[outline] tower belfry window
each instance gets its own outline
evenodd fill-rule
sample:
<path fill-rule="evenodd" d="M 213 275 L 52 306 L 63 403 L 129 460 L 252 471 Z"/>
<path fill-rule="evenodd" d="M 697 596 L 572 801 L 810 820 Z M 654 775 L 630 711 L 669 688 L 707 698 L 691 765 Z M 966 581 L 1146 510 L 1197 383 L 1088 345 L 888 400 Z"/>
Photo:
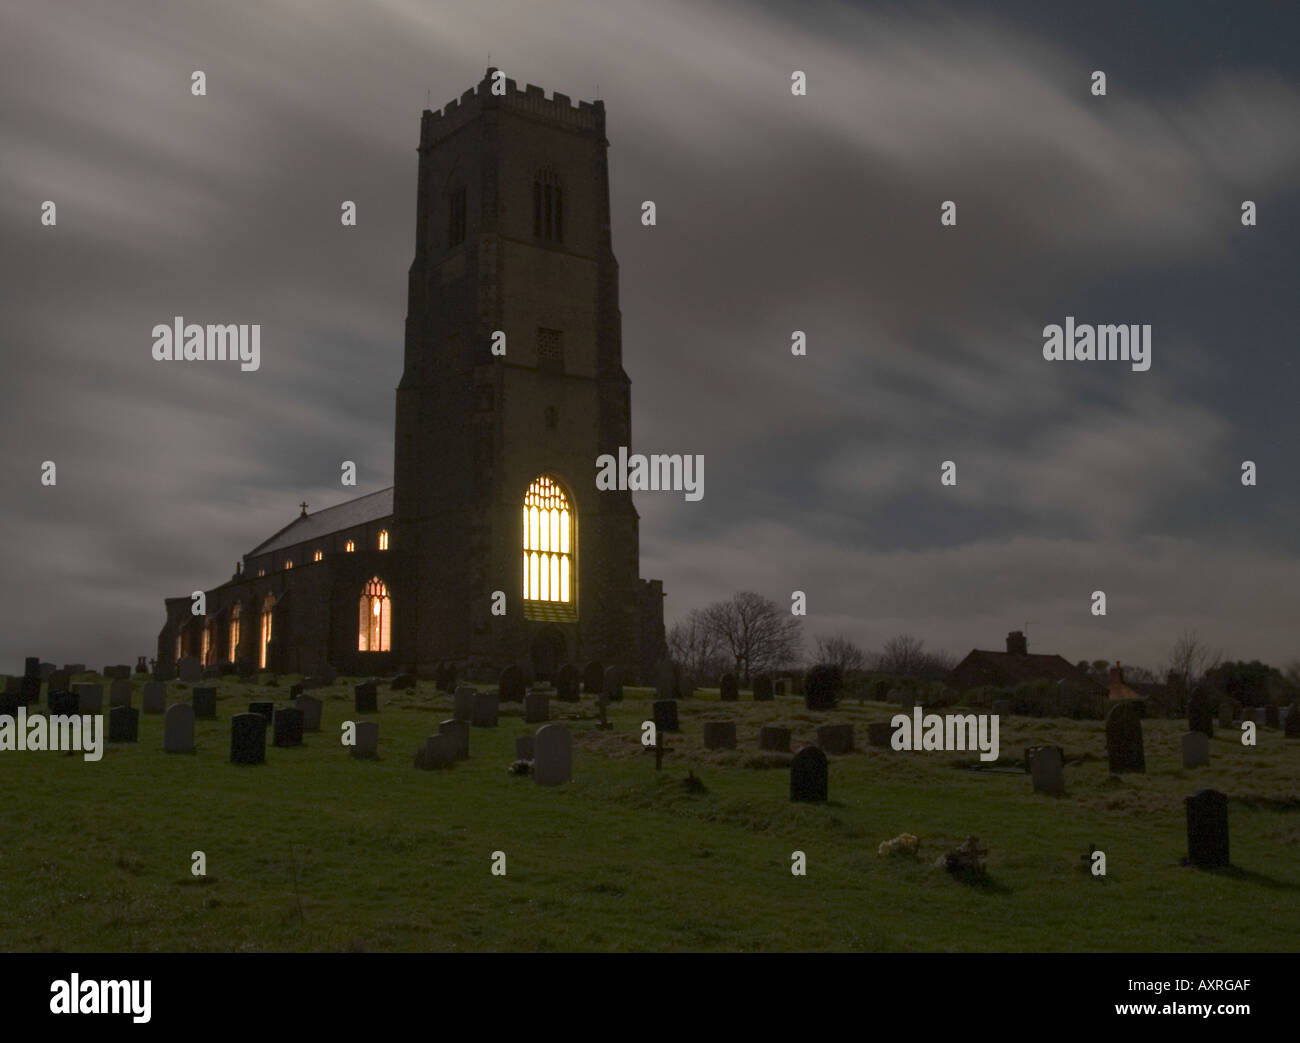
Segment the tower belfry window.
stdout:
<path fill-rule="evenodd" d="M 544 241 L 563 243 L 563 201 L 561 187 L 557 176 L 548 168 L 538 173 L 533 184 L 534 236 Z"/>

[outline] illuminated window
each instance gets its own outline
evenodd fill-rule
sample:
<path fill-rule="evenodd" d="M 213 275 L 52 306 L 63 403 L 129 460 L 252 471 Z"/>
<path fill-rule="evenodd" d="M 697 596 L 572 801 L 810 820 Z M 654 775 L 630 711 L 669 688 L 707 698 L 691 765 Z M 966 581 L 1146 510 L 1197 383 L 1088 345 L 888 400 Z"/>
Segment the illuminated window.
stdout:
<path fill-rule="evenodd" d="M 287 570 L 291 569 L 293 566 L 292 560 L 286 560 L 283 567 Z"/>
<path fill-rule="evenodd" d="M 202 633 L 201 652 L 201 661 L 204 666 L 215 665 L 215 621 L 210 621 L 205 623 Z"/>
<path fill-rule="evenodd" d="M 313 557 L 313 561 L 318 562 L 323 559 L 323 552 L 319 550 L 315 550 Z"/>
<path fill-rule="evenodd" d="M 389 534 L 387 530 L 381 530 L 378 537 L 378 548 L 381 550 L 387 550 L 389 543 Z"/>
<path fill-rule="evenodd" d="M 391 604 L 386 585 L 376 576 L 368 582 L 360 599 L 359 614 L 359 651 L 385 652 L 390 651 Z"/>
<path fill-rule="evenodd" d="M 240 639 L 240 624 L 241 606 L 237 601 L 232 607 L 229 626 L 229 643 L 228 658 L 230 662 L 235 662 L 237 658 Z"/>
<path fill-rule="evenodd" d="M 526 611 L 535 618 L 576 618 L 573 611 L 575 590 L 573 520 L 569 501 L 557 482 L 546 476 L 540 476 L 529 487 L 523 503 L 523 588 Z"/>
<path fill-rule="evenodd" d="M 265 569 L 259 569 L 257 573 L 258 577 L 264 577 L 265 575 Z"/>
<path fill-rule="evenodd" d="M 353 540 L 348 540 L 345 545 L 345 551 L 350 553 L 355 550 L 355 544 Z"/>
<path fill-rule="evenodd" d="M 178 632 L 176 637 L 175 646 L 175 659 L 178 660 L 183 657 L 183 632 Z"/>
<path fill-rule="evenodd" d="M 272 639 L 272 618 L 274 602 L 273 596 L 268 593 L 263 599 L 261 611 L 261 625 L 259 663 L 261 669 L 267 669 L 267 654 L 268 646 Z"/>
<path fill-rule="evenodd" d="M 550 169 L 539 172 L 534 181 L 533 188 L 534 234 L 537 238 L 558 243 L 563 241 L 563 216 L 561 188 L 557 176 Z"/>

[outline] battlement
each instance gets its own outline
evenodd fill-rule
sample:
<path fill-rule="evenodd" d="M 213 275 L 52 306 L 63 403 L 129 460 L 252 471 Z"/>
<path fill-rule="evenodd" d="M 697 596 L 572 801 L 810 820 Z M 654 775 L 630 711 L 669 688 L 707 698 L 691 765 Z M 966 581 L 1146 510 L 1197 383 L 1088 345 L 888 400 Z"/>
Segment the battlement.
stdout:
<path fill-rule="evenodd" d="M 604 134 L 605 110 L 603 101 L 580 101 L 575 105 L 569 96 L 557 91 L 549 99 L 541 87 L 527 83 L 522 91 L 514 79 L 505 78 L 505 95 L 494 95 L 491 91 L 495 68 L 488 68 L 483 79 L 475 86 L 437 110 L 423 110 L 421 125 L 421 148 L 427 148 L 446 137 L 478 116 L 484 109 L 498 106 L 540 117 L 575 129 Z"/>

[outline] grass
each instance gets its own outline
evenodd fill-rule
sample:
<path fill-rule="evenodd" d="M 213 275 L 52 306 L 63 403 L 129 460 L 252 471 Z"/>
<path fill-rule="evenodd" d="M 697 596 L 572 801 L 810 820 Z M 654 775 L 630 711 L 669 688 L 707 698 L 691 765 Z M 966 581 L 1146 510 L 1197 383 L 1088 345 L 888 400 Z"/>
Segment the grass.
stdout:
<path fill-rule="evenodd" d="M 109 746 L 99 764 L 57 753 L 1 752 L 0 946 L 7 951 L 663 951 L 1290 951 L 1300 926 L 1300 744 L 1265 728 L 1255 749 L 1242 747 L 1237 731 L 1218 731 L 1209 768 L 1181 770 L 1181 721 L 1145 721 L 1147 774 L 1109 776 L 1101 722 L 1003 718 L 1002 760 L 1018 759 L 1027 745 L 1051 741 L 1066 750 L 1066 797 L 1036 796 L 1026 775 L 969 770 L 970 754 L 897 752 L 866 747 L 866 724 L 897 709 L 870 703 L 814 715 L 795 698 L 724 704 L 707 691 L 685 702 L 660 773 L 638 739 L 653 693 L 636 688 L 611 709 L 612 731 L 597 730 L 592 700 L 551 706 L 575 733 L 574 780 L 552 790 L 508 773 L 516 736 L 529 731 L 519 705 L 505 705 L 497 729 L 471 729 L 471 759 L 448 771 L 422 772 L 411 767 L 414 748 L 450 714 L 451 699 L 423 681 L 416 691 L 380 692 L 380 759 L 354 760 L 339 742 L 340 722 L 353 717 L 350 680 L 313 693 L 325 701 L 323 728 L 298 749 L 268 748 L 265 766 L 229 764 L 229 717 L 259 698 L 286 699 L 290 677 L 275 688 L 225 678 L 219 685 L 218 720 L 197 722 L 195 755 L 164 754 L 161 716 L 141 715 L 139 744 Z M 831 758 L 829 805 L 790 804 L 787 758 L 756 750 L 761 723 L 789 725 L 796 750 L 827 720 L 855 722 L 858 752 Z M 1187 867 L 1183 797 L 1207 785 L 1229 794 L 1233 869 L 1206 871 Z M 956 879 L 932 864 L 973 833 L 990 849 L 985 879 Z M 700 742 L 703 719 L 737 719 L 739 749 L 705 752 Z M 922 837 L 920 857 L 877 857 L 878 843 L 906 831 Z M 1106 853 L 1108 877 L 1091 878 L 1081 860 L 1092 844 Z M 206 853 L 207 877 L 191 875 L 191 854 Z M 789 872 L 795 850 L 807 855 L 807 877 Z M 490 873 L 495 851 L 506 852 L 506 876 Z M 169 703 L 185 692 L 172 683 Z"/>

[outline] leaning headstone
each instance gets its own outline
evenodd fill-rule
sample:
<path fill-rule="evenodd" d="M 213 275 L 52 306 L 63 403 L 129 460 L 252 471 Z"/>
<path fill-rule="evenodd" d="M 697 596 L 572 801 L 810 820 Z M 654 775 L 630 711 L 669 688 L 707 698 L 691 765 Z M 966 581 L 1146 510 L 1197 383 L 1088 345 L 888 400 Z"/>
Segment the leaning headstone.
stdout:
<path fill-rule="evenodd" d="M 1203 789 L 1185 799 L 1187 822 L 1188 850 L 1188 861 L 1193 865 L 1210 868 L 1230 865 L 1228 819 L 1228 799 L 1223 793 L 1210 789 Z"/>
<path fill-rule="evenodd" d="M 202 680 L 202 668 L 197 658 L 192 656 L 184 656 L 177 663 L 178 678 L 182 683 L 192 684 Z"/>
<path fill-rule="evenodd" d="M 605 669 L 600 661 L 592 660 L 585 665 L 582 672 L 583 688 L 587 694 L 599 694 L 602 689 L 604 679 Z"/>
<path fill-rule="evenodd" d="M 559 785 L 570 781 L 572 773 L 572 739 L 569 729 L 563 724 L 553 723 L 544 725 L 538 730 L 534 738 L 534 779 L 540 785 Z"/>
<path fill-rule="evenodd" d="M 54 691 L 49 693 L 47 700 L 50 716 L 57 716 L 76 715 L 79 711 L 78 698 L 75 692 L 66 691 Z"/>
<path fill-rule="evenodd" d="M 1105 728 L 1109 769 L 1112 774 L 1121 774 L 1127 772 L 1145 772 L 1145 764 L 1142 725 L 1138 709 L 1133 700 L 1118 700 L 1106 715 Z"/>
<path fill-rule="evenodd" d="M 498 687 L 498 695 L 501 702 L 521 701 L 525 693 L 525 684 L 521 669 L 517 666 L 512 664 L 503 669 L 499 676 Z"/>
<path fill-rule="evenodd" d="M 138 741 L 138 733 L 139 711 L 129 706 L 120 705 L 111 708 L 108 717 L 108 741 L 112 743 L 132 743 Z"/>
<path fill-rule="evenodd" d="M 476 727 L 496 727 L 498 722 L 499 704 L 497 692 L 480 692 L 475 695 L 472 711 L 471 724 Z"/>
<path fill-rule="evenodd" d="M 853 752 L 854 746 L 854 729 L 852 724 L 826 724 L 818 728 L 818 745 L 824 753 L 840 755 Z"/>
<path fill-rule="evenodd" d="M 302 710 L 295 707 L 288 707 L 275 710 L 273 720 L 273 744 L 278 747 L 302 746 L 304 723 L 304 715 Z"/>
<path fill-rule="evenodd" d="M 1198 686 L 1188 695 L 1187 704 L 1188 732 L 1200 732 L 1213 739 L 1214 727 L 1213 715 L 1208 695 L 1203 687 Z"/>
<path fill-rule="evenodd" d="M 892 722 L 870 722 L 867 727 L 869 745 L 873 747 L 890 747 L 894 728 Z"/>
<path fill-rule="evenodd" d="M 53 671 L 47 679 L 48 686 L 47 691 L 66 690 L 71 682 L 71 674 L 65 669 Z"/>
<path fill-rule="evenodd" d="M 378 745 L 379 725 L 375 722 L 364 722 L 356 722 L 355 729 L 355 742 L 351 749 L 351 756 L 358 758 L 378 757 Z"/>
<path fill-rule="evenodd" d="M 83 714 L 101 713 L 103 701 L 103 684 L 82 682 L 74 684 L 73 689 L 78 699 L 79 712 Z"/>
<path fill-rule="evenodd" d="M 515 741 L 515 756 L 517 760 L 534 760 L 535 741 L 533 735 L 523 735 L 517 737 Z"/>
<path fill-rule="evenodd" d="M 1051 795 L 1063 795 L 1065 791 L 1063 764 L 1060 748 L 1048 745 L 1033 748 L 1034 752 L 1029 759 L 1029 765 L 1034 791 Z"/>
<path fill-rule="evenodd" d="M 176 703 L 166 710 L 164 718 L 164 751 L 171 753 L 190 753 L 194 751 L 195 714 L 191 706 L 184 703 Z"/>
<path fill-rule="evenodd" d="M 569 702 L 578 701 L 580 697 L 580 677 L 576 666 L 571 663 L 565 663 L 558 670 L 555 679 L 556 696 L 558 700 Z"/>
<path fill-rule="evenodd" d="M 1275 704 L 1269 704 L 1264 707 L 1265 715 L 1265 723 L 1268 728 L 1280 728 L 1280 722 L 1279 705 Z"/>
<path fill-rule="evenodd" d="M 354 692 L 354 707 L 357 714 L 377 712 L 377 686 L 372 680 L 355 685 Z"/>
<path fill-rule="evenodd" d="M 191 690 L 191 701 L 196 718 L 205 719 L 211 719 L 217 717 L 216 704 L 217 689 L 213 687 L 196 687 Z"/>
<path fill-rule="evenodd" d="M 737 679 L 734 673 L 727 673 L 722 676 L 719 683 L 720 701 L 737 701 L 739 693 Z"/>
<path fill-rule="evenodd" d="M 610 666 L 605 669 L 604 674 L 603 688 L 601 690 L 601 697 L 604 702 L 620 702 L 624 699 L 621 675 L 617 666 Z"/>
<path fill-rule="evenodd" d="M 734 749 L 736 745 L 736 725 L 734 721 L 706 721 L 703 726 L 703 741 L 705 749 Z"/>
<path fill-rule="evenodd" d="M 762 701 L 771 701 L 773 698 L 773 690 L 772 681 L 769 675 L 761 674 L 754 678 L 753 683 L 753 698 L 755 702 Z"/>
<path fill-rule="evenodd" d="M 273 702 L 267 701 L 258 701 L 249 703 L 249 712 L 262 715 L 268 727 L 271 723 L 275 708 Z"/>
<path fill-rule="evenodd" d="M 439 734 L 447 737 L 452 747 L 452 752 L 455 759 L 460 760 L 469 758 L 469 725 L 463 720 L 453 719 L 441 721 L 439 728 Z"/>
<path fill-rule="evenodd" d="M 549 695 L 544 693 L 530 692 L 525 696 L 524 705 L 524 717 L 525 723 L 542 723 L 549 720 Z"/>
<path fill-rule="evenodd" d="M 1210 745 L 1208 737 L 1202 731 L 1189 731 L 1182 736 L 1182 761 L 1184 770 L 1208 765 L 1210 761 Z"/>
<path fill-rule="evenodd" d="M 1300 739 L 1300 703 L 1292 703 L 1288 710 L 1285 718 L 1284 737 L 1287 739 Z"/>
<path fill-rule="evenodd" d="M 265 763 L 266 729 L 266 720 L 261 713 L 249 712 L 234 715 L 231 719 L 231 762 L 238 764 L 261 764 Z"/>
<path fill-rule="evenodd" d="M 166 685 L 161 682 L 150 681 L 145 683 L 142 690 L 142 708 L 144 713 L 157 714 L 164 713 L 166 708 Z"/>
<path fill-rule="evenodd" d="M 760 727 L 759 738 L 759 749 L 766 751 L 787 753 L 790 751 L 791 729 L 785 727 L 767 725 Z"/>
<path fill-rule="evenodd" d="M 293 705 L 303 713 L 303 731 L 319 732 L 321 725 L 323 702 L 319 698 L 308 695 L 304 695 L 295 700 Z"/>
<path fill-rule="evenodd" d="M 473 686 L 461 685 L 455 691 L 453 698 L 453 717 L 460 721 L 468 721 L 472 719 L 474 701 L 477 691 Z"/>
<path fill-rule="evenodd" d="M 656 699 L 653 703 L 653 711 L 656 733 L 671 732 L 679 731 L 678 705 L 675 699 Z"/>
<path fill-rule="evenodd" d="M 824 802 L 828 800 L 828 763 L 825 754 L 815 746 L 806 746 L 793 756 L 790 767 L 790 800 L 796 802 Z"/>
<path fill-rule="evenodd" d="M 118 679 L 111 682 L 109 702 L 110 707 L 131 706 L 133 691 L 131 681 Z"/>

